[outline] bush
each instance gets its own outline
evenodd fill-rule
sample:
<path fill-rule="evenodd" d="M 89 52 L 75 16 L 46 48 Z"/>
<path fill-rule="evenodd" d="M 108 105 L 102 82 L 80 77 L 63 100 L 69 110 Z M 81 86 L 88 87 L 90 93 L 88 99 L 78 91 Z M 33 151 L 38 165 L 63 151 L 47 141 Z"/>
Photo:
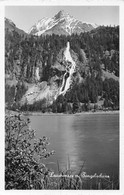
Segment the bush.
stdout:
<path fill-rule="evenodd" d="M 46 137 L 41 137 L 43 138 L 37 139 L 35 137 L 35 131 L 30 128 L 29 125 L 30 122 L 29 119 L 25 120 L 20 114 L 18 115 L 14 115 L 6 116 L 5 119 L 5 189 L 44 189 L 45 187 L 45 183 L 49 174 L 49 170 L 46 167 L 42 162 L 42 159 L 45 158 L 49 157 L 54 152 L 52 151 L 50 152 L 47 150 L 48 140 Z"/>

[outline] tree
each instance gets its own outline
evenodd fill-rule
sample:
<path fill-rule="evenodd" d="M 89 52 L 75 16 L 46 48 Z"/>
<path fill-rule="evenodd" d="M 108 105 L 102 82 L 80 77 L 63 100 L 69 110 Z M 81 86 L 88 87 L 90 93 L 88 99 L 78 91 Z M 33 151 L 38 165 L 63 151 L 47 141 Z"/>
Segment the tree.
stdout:
<path fill-rule="evenodd" d="M 75 92 L 73 99 L 73 113 L 78 112 L 79 106 L 79 101 L 76 93 Z"/>
<path fill-rule="evenodd" d="M 53 102 L 52 107 L 52 111 L 53 113 L 57 113 L 57 106 L 56 102 Z"/>

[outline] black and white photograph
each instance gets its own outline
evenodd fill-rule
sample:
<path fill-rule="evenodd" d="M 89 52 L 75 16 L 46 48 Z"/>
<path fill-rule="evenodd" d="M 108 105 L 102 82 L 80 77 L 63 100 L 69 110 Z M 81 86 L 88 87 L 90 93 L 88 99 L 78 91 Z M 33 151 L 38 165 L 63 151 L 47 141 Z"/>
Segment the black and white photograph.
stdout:
<path fill-rule="evenodd" d="M 120 9 L 119 5 L 55 5 L 40 5 L 8 5 L 4 6 L 4 86 L 5 93 L 4 106 L 5 113 L 4 117 L 4 190 L 21 190 L 53 190 L 77 190 L 83 193 L 83 190 L 110 191 L 120 191 L 121 170 L 120 161 L 120 125 L 120 66 L 122 66 L 120 59 Z"/>

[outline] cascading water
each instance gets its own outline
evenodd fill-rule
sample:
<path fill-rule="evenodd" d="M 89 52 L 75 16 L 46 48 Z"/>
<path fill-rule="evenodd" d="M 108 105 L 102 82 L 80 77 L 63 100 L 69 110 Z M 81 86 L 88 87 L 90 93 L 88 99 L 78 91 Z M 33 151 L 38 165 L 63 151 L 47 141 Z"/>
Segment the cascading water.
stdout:
<path fill-rule="evenodd" d="M 72 58 L 70 52 L 70 44 L 71 43 L 67 42 L 67 46 L 65 51 L 64 53 L 65 59 L 67 62 L 66 72 L 65 73 L 63 77 L 62 85 L 59 92 L 59 96 L 61 94 L 65 95 L 65 94 L 70 87 L 70 86 L 72 82 L 71 77 L 72 79 L 72 76 L 75 71 L 76 64 Z"/>
<path fill-rule="evenodd" d="M 50 86 L 49 87 L 48 83 L 44 86 L 42 86 L 42 81 L 40 85 L 36 84 L 30 87 L 27 91 L 25 95 L 22 99 L 22 103 L 28 102 L 29 104 L 33 104 L 33 103 L 42 99 L 46 98 L 50 104 L 54 101 L 52 100 L 56 100 L 59 95 L 65 95 L 68 90 L 70 87 L 72 83 L 72 78 L 76 68 L 76 64 L 74 60 L 72 59 L 70 51 L 70 44 L 71 43 L 67 42 L 67 46 L 64 52 L 64 55 L 66 63 L 66 68 L 65 66 L 66 71 L 63 76 L 62 83 L 62 84 L 59 90 L 58 91 L 58 87 L 55 82 Z M 38 80 L 36 81 L 40 80 L 39 71 L 39 67 L 37 67 L 35 71 L 35 78 Z"/>
<path fill-rule="evenodd" d="M 36 74 L 36 78 L 39 82 L 40 79 L 39 72 L 39 67 L 36 68 L 35 76 Z"/>

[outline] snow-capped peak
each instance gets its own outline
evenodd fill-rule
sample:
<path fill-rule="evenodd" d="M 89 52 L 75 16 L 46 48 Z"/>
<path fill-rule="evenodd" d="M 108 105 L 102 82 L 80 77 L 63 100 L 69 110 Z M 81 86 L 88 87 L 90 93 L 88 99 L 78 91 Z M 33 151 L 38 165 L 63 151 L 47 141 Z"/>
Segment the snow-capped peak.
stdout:
<path fill-rule="evenodd" d="M 70 15 L 63 10 L 60 10 L 54 17 L 57 19 L 65 17 L 65 18 L 69 16 Z"/>
<path fill-rule="evenodd" d="M 89 31 L 99 26 L 95 25 L 97 24 L 93 24 L 86 22 L 82 22 L 78 20 L 71 16 L 63 10 L 62 10 L 58 12 L 54 17 L 50 18 L 47 17 L 43 18 L 36 23 L 36 24 L 32 26 L 28 32 L 30 34 L 36 35 L 40 36 L 40 35 L 45 33 L 46 34 L 59 34 L 72 35 L 70 34 L 75 33 L 80 34 L 80 33 L 85 31 Z"/>

